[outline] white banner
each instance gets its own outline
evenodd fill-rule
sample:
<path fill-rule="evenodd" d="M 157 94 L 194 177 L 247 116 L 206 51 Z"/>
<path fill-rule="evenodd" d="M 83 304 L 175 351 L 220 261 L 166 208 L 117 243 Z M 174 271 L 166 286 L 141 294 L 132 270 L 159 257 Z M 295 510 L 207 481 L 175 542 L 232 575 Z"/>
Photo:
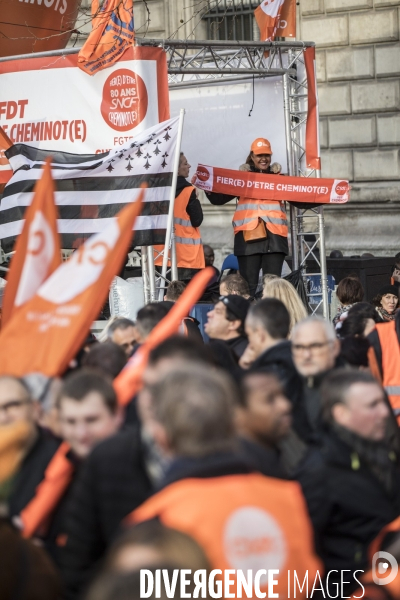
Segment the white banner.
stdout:
<path fill-rule="evenodd" d="M 77 54 L 0 62 L 0 125 L 15 144 L 22 143 L 43 149 L 81 154 L 103 153 L 118 145 L 122 145 L 144 130 L 162 121 L 169 119 L 169 107 L 167 69 L 165 53 L 161 48 L 134 47 L 126 52 L 117 64 L 100 72 L 93 76 L 89 76 L 77 67 Z M 10 165 L 4 155 L 0 153 L 0 183 L 8 181 L 11 175 Z"/>

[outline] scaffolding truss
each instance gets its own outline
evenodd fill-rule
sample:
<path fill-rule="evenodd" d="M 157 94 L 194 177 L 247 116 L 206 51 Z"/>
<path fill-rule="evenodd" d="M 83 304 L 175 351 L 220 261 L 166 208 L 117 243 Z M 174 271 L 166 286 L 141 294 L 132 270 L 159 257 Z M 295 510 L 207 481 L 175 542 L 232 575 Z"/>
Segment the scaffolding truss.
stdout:
<path fill-rule="evenodd" d="M 307 97 L 308 88 L 304 60 L 304 50 L 309 47 L 313 47 L 315 43 L 289 41 L 267 42 L 150 40 L 140 39 L 137 43 L 147 46 L 160 46 L 166 51 L 170 87 L 181 87 L 205 85 L 215 82 L 232 81 L 253 77 L 260 78 L 281 76 L 283 80 L 287 159 L 289 175 L 305 177 L 320 177 L 320 172 L 306 168 L 305 151 L 305 133 L 307 118 Z M 328 284 L 326 262 L 323 207 L 307 206 L 298 209 L 291 205 L 290 212 L 293 269 L 301 269 L 308 291 L 307 260 L 313 259 L 320 271 L 312 274 L 320 276 L 321 283 L 319 293 L 308 292 L 308 299 L 311 313 L 322 312 L 325 317 L 329 317 Z M 308 241 L 310 235 L 315 236 L 315 241 Z"/>

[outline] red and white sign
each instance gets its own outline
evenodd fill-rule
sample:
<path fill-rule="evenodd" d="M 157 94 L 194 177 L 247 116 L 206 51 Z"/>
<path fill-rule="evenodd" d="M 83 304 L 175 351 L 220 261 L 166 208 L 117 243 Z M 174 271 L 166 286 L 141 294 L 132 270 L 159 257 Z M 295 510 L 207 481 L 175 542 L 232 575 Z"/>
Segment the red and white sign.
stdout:
<path fill-rule="evenodd" d="M 350 186 L 347 180 L 321 178 L 313 178 L 295 177 L 229 170 L 200 164 L 197 168 L 194 184 L 199 189 L 236 196 L 265 200 L 265 199 L 301 203 L 313 203 L 317 204 L 340 203 L 348 203 Z"/>
<path fill-rule="evenodd" d="M 126 51 L 118 63 L 90 77 L 77 67 L 78 54 L 6 61 L 0 64 L 0 125 L 13 143 L 23 143 L 48 150 L 61 151 L 82 154 L 102 153 L 118 145 L 122 145 L 140 132 L 169 118 L 169 103 L 166 55 L 162 48 L 134 47 Z M 11 175 L 10 165 L 0 149 L 0 183 L 8 181 Z"/>

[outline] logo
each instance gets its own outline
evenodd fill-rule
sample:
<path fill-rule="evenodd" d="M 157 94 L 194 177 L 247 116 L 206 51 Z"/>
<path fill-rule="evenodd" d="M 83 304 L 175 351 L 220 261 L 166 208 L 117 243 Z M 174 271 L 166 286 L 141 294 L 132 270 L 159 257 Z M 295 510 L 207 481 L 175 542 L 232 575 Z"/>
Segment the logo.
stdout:
<path fill-rule="evenodd" d="M 383 551 L 379 551 L 373 555 L 372 564 L 372 577 L 375 584 L 380 585 L 386 585 L 394 581 L 398 573 L 398 564 L 396 560 L 390 553 Z"/>
<path fill-rule="evenodd" d="M 245 572 L 249 569 L 256 571 L 263 569 L 283 569 L 287 556 L 287 551 L 284 533 L 276 520 L 266 511 L 254 506 L 247 506 L 233 512 L 226 523 L 224 534 L 224 541 L 225 555 L 229 565 L 236 569 L 241 569 Z M 265 584 L 263 576 L 260 583 Z"/>
<path fill-rule="evenodd" d="M 210 176 L 210 172 L 204 166 L 200 166 L 197 171 L 197 176 L 200 181 L 204 182 L 208 180 Z"/>
<path fill-rule="evenodd" d="M 263 141 L 262 143 L 261 141 L 257 143 L 257 147 L 259 147 L 263 146 Z"/>
<path fill-rule="evenodd" d="M 349 189 L 349 185 L 347 181 L 340 181 L 336 184 L 335 189 L 336 195 L 343 196 L 348 193 Z"/>
<path fill-rule="evenodd" d="M 111 74 L 104 83 L 103 90 L 101 108 L 101 113 L 106 123 L 114 130 L 123 132 L 131 130 L 138 126 L 146 116 L 148 105 L 148 96 L 146 86 L 142 78 L 136 73 L 129 69 L 118 69 Z"/>
<path fill-rule="evenodd" d="M 264 0 L 261 5 L 261 8 L 265 14 L 266 14 L 272 18 L 276 18 L 277 17 L 284 2 L 284 0 Z"/>

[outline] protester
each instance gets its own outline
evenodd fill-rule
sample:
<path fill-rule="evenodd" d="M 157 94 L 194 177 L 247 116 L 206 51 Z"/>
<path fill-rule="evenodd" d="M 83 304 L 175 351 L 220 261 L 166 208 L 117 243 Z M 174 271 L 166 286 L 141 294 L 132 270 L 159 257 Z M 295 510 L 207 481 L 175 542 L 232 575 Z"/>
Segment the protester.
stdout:
<path fill-rule="evenodd" d="M 191 183 L 187 181 L 191 166 L 188 162 L 183 152 L 181 152 L 180 157 L 174 207 L 174 223 L 176 256 L 178 271 L 178 280 L 188 282 L 194 275 L 199 270 L 205 267 L 203 247 L 199 228 L 203 220 L 203 213 L 201 204 L 196 195 L 196 190 Z M 158 267 L 162 266 L 162 257 L 158 256 L 154 262 Z M 163 250 L 164 246 L 155 246 L 154 249 L 159 252 Z"/>
<path fill-rule="evenodd" d="M 397 293 L 399 296 L 400 290 L 400 256 L 396 254 L 396 259 L 397 259 L 392 267 L 391 272 L 391 284 L 395 287 L 397 288 Z"/>
<path fill-rule="evenodd" d="M 104 570 L 112 572 L 130 572 L 150 564 L 170 563 L 179 565 L 183 568 L 194 570 L 201 569 L 209 570 L 210 566 L 202 549 L 189 535 L 165 526 L 158 521 L 154 520 L 139 524 L 124 531 L 116 540 L 110 549 L 105 559 Z"/>
<path fill-rule="evenodd" d="M 212 339 L 222 340 L 232 350 L 238 361 L 247 347 L 248 341 L 244 329 L 244 324 L 248 310 L 250 305 L 248 301 L 242 297 L 237 295 L 230 295 L 226 296 L 220 296 L 219 300 L 212 310 L 207 315 L 207 321 L 204 327 L 205 333 Z"/>
<path fill-rule="evenodd" d="M 354 276 L 343 278 L 339 283 L 336 292 L 336 294 L 340 303 L 340 307 L 333 320 L 334 325 L 338 330 L 342 325 L 343 321 L 347 318 L 349 310 L 357 303 L 362 301 L 364 297 L 364 290 L 360 280 Z"/>
<path fill-rule="evenodd" d="M 82 366 L 94 370 L 100 371 L 103 375 L 108 376 L 113 379 L 119 374 L 126 364 L 127 360 L 127 356 L 123 347 L 111 341 L 107 341 L 102 343 L 97 343 L 93 345 L 85 356 L 82 362 Z"/>
<path fill-rule="evenodd" d="M 220 276 L 220 272 L 214 265 L 215 260 L 215 256 L 214 251 L 210 245 L 204 244 L 203 247 L 205 262 L 205 266 L 212 266 L 215 272 L 215 277 L 216 278 L 211 281 L 215 281 L 218 280 Z"/>
<path fill-rule="evenodd" d="M 177 281 L 172 281 L 168 284 L 164 298 L 165 301 L 176 302 L 185 290 L 186 286 L 184 282 L 176 280 Z"/>
<path fill-rule="evenodd" d="M 262 298 L 276 298 L 282 302 L 288 310 L 290 317 L 289 335 L 295 325 L 307 317 L 307 311 L 305 307 L 293 285 L 284 279 L 280 278 L 272 278 L 274 279 L 264 280 L 263 294 Z"/>
<path fill-rule="evenodd" d="M 48 431 L 57 437 L 60 437 L 58 411 L 56 407 L 56 400 L 63 381 L 59 378 L 50 378 L 40 373 L 30 373 L 21 379 L 27 386 L 34 401 L 38 402 L 40 407 L 38 419 L 39 426 Z"/>
<path fill-rule="evenodd" d="M 53 482 L 52 495 L 55 500 L 47 498 L 48 512 L 40 507 L 45 501 L 41 487 L 37 488 L 33 499 L 20 514 L 25 532 L 32 530 L 31 535 L 37 535 L 43 539 L 54 560 L 59 564 L 60 544 L 64 544 L 64 521 L 76 476 L 82 464 L 96 444 L 117 432 L 121 424 L 122 418 L 118 409 L 116 395 L 109 380 L 95 371 L 82 369 L 68 376 L 61 387 L 57 401 L 61 436 L 68 446 L 62 445 L 49 464 L 53 474 L 57 468 L 57 461 L 61 461 L 59 475 L 51 480 L 50 473 L 45 472 L 44 479 Z M 43 510 L 39 519 L 36 515 Z"/>
<path fill-rule="evenodd" d="M 142 344 L 147 338 L 156 325 L 164 318 L 171 308 L 170 304 L 159 302 L 161 303 L 153 302 L 147 304 L 138 311 L 136 321 L 136 330 L 137 334 L 136 339 L 138 345 Z"/>
<path fill-rule="evenodd" d="M 380 289 L 378 293 L 371 302 L 376 306 L 376 310 L 381 318 L 382 321 L 394 321 L 399 304 L 398 288 L 393 285 L 387 285 Z"/>
<path fill-rule="evenodd" d="M 343 588 L 342 597 L 349 597 L 357 583 L 351 575 L 357 570 L 365 570 L 368 565 L 368 546 L 384 526 L 400 514 L 400 473 L 398 457 L 386 439 L 387 424 L 390 412 L 382 389 L 370 374 L 357 371 L 338 369 L 327 376 L 321 388 L 322 415 L 327 430 L 324 435 L 322 452 L 323 464 L 314 484 L 321 494 L 319 510 L 325 513 L 319 532 L 320 538 L 320 554 L 324 562 L 326 572 L 330 572 L 329 587 L 331 595 L 340 583 L 340 572 L 347 568 L 349 576 Z"/>
<path fill-rule="evenodd" d="M 273 298 L 265 298 L 251 306 L 246 319 L 245 328 L 249 341 L 248 351 L 252 353 L 253 361 L 251 365 L 252 369 L 267 368 L 275 373 L 282 384 L 286 394 L 294 405 L 299 401 L 299 394 L 301 387 L 301 381 L 297 373 L 292 359 L 291 344 L 287 339 L 290 325 L 290 316 L 287 309 L 280 300 Z"/>
<path fill-rule="evenodd" d="M 130 356 L 137 340 L 137 333 L 135 323 L 129 319 L 125 318 L 117 318 L 108 326 L 107 333 L 108 339 L 122 347 L 127 357 Z"/>
<path fill-rule="evenodd" d="M 257 368 L 245 373 L 242 380 L 243 393 L 239 398 L 240 403 L 236 410 L 236 427 L 241 439 L 242 455 L 255 469 L 267 476 L 286 479 L 288 475 L 282 463 L 280 454 L 279 443 L 288 433 L 291 425 L 291 404 L 284 394 L 282 385 L 274 373 L 262 368 Z"/>
<path fill-rule="evenodd" d="M 261 200 L 243 197 L 239 199 L 233 219 L 233 224 L 235 236 L 234 243 L 234 253 L 238 258 L 240 273 L 249 284 L 250 296 L 254 297 L 257 288 L 260 268 L 264 274 L 271 273 L 280 276 L 284 259 L 288 252 L 288 224 L 283 203 L 269 199 Z M 267 174 L 271 173 L 280 174 L 281 166 L 275 163 L 271 166 L 272 151 L 270 142 L 263 138 L 257 138 L 253 142 L 245 164 L 240 167 L 241 170 Z M 223 205 L 236 197 L 212 192 L 205 192 L 212 205 Z"/>
<path fill-rule="evenodd" d="M 176 281 L 172 281 L 168 284 L 164 300 L 167 302 L 175 303 L 179 298 L 186 288 L 186 284 L 184 282 Z M 200 323 L 195 317 L 189 316 L 183 320 L 183 324 L 185 332 L 188 336 L 202 342 L 203 338 L 199 327 Z"/>
<path fill-rule="evenodd" d="M 238 295 L 248 300 L 250 299 L 249 288 L 247 281 L 239 274 L 235 274 L 227 275 L 221 279 L 220 286 L 219 290 L 221 295 L 227 296 L 228 295 Z"/>
<path fill-rule="evenodd" d="M 293 418 L 294 429 L 303 440 L 307 442 L 316 441 L 320 434 L 321 405 L 320 400 L 320 387 L 327 373 L 335 367 L 340 350 L 340 343 L 337 338 L 333 326 L 323 318 L 313 315 L 296 325 L 292 333 L 292 352 L 294 364 L 302 380 L 302 401 L 294 407 Z"/>
<path fill-rule="evenodd" d="M 376 327 L 376 323 L 381 321 L 377 312 L 371 304 L 365 302 L 359 302 L 350 308 L 346 319 L 342 323 L 341 327 L 338 333 L 342 338 L 349 336 L 367 337 Z"/>
<path fill-rule="evenodd" d="M 287 597 L 287 568 L 296 569 L 298 576 L 303 580 L 307 570 L 310 577 L 314 577 L 319 564 L 312 547 L 309 521 L 298 484 L 252 473 L 235 453 L 234 406 L 239 403 L 237 390 L 228 377 L 197 366 L 171 372 L 152 388 L 152 416 L 157 444 L 164 455 L 173 459 L 163 481 L 164 488 L 130 515 L 127 521 L 134 523 L 156 518 L 170 526 L 190 534 L 202 546 L 213 568 L 260 568 L 259 546 L 265 538 L 269 539 L 268 545 L 263 547 L 263 564 L 268 564 L 269 568 L 282 567 L 276 577 L 278 582 L 274 589 L 282 597 Z M 245 555 L 235 550 L 239 535 L 241 547 L 249 548 Z M 284 560 L 277 550 L 283 543 L 286 550 Z M 307 597 L 304 591 L 299 597 Z M 288 515 L 297 515 L 289 520 Z M 275 524 L 271 530 L 271 521 Z"/>
<path fill-rule="evenodd" d="M 378 323 L 376 327 L 368 337 L 371 347 L 369 357 L 369 364 L 372 372 L 377 379 L 384 387 L 388 395 L 390 403 L 397 417 L 400 415 L 400 311 L 397 311 L 395 320 L 385 323 Z"/>
<path fill-rule="evenodd" d="M 60 599 L 61 584 L 58 573 L 44 550 L 29 540 L 23 539 L 17 529 L 13 527 L 7 517 L 9 494 L 12 487 L 13 478 L 20 468 L 21 462 L 31 446 L 32 438 L 32 426 L 28 422 L 17 420 L 8 424 L 0 426 L 0 573 L 0 595 L 2 600 L 56 600 Z"/>
<path fill-rule="evenodd" d="M 17 516 L 33 497 L 37 486 L 42 480 L 46 469 L 57 449 L 60 442 L 38 425 L 40 410 L 39 402 L 33 400 L 26 385 L 20 379 L 3 375 L 0 379 L 0 426 L 9 425 L 21 421 L 27 422 L 31 428 L 31 436 L 27 452 L 14 476 L 12 490 L 8 498 L 9 508 L 9 513 L 11 517 Z"/>
<path fill-rule="evenodd" d="M 209 370 L 211 363 L 210 354 L 204 345 L 185 337 L 175 336 L 166 340 L 150 353 L 149 364 L 143 374 L 144 386 L 138 396 L 139 412 L 140 419 L 131 423 L 130 427 L 98 445 L 83 464 L 71 494 L 67 517 L 65 521 L 67 540 L 62 556 L 62 571 L 66 589 L 66 598 L 73 600 L 84 590 L 95 568 L 114 539 L 122 520 L 148 497 L 159 484 L 166 467 L 165 462 L 156 448 L 153 439 L 150 400 L 152 386 L 166 373 L 178 365 L 190 365 L 192 361 L 205 362 Z"/>

